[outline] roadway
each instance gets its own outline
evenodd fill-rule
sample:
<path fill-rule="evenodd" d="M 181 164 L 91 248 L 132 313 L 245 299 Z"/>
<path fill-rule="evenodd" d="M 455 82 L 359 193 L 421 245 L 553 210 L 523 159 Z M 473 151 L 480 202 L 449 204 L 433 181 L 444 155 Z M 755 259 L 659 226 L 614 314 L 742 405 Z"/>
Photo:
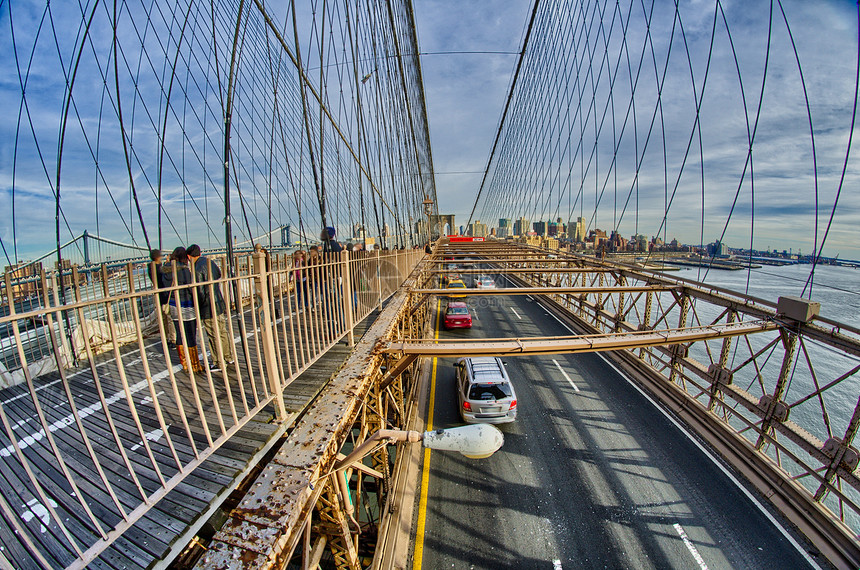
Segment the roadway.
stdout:
<path fill-rule="evenodd" d="M 801 551 L 796 540 L 775 524 L 734 481 L 667 417 L 598 354 L 506 358 L 507 368 L 518 395 L 518 421 L 500 426 L 505 436 L 504 448 L 486 460 L 471 460 L 455 453 L 425 450 L 412 567 L 430 570 L 446 568 L 808 568 L 812 560 Z M 570 331 L 530 296 L 471 298 L 473 329 L 437 332 L 441 338 L 570 335 Z M 458 410 L 453 359 L 438 359 L 431 375 L 432 386 L 428 413 L 434 429 L 463 425 Z M 445 299 L 437 305 L 444 311 Z"/>

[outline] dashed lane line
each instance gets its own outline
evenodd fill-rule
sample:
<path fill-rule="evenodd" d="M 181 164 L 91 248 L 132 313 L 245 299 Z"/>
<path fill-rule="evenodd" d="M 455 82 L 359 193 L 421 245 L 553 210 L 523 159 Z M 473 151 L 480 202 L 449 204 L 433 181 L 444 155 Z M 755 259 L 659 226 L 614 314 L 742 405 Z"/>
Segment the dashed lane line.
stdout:
<path fill-rule="evenodd" d="M 576 392 L 580 392 L 580 390 L 572 380 L 556 359 L 552 359 L 553 362 L 567 381 L 573 388 Z"/>

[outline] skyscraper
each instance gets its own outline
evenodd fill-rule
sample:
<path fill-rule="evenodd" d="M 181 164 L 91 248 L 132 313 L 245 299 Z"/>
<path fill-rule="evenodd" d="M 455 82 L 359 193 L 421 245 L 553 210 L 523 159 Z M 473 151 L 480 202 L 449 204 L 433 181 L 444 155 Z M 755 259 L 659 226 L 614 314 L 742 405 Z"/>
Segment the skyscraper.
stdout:
<path fill-rule="evenodd" d="M 580 242 L 584 241 L 585 237 L 585 223 L 584 218 L 578 216 L 576 222 L 570 221 L 567 228 L 568 238 L 572 241 L 576 242 Z"/>
<path fill-rule="evenodd" d="M 469 225 L 469 235 L 476 237 L 487 237 L 488 233 L 487 224 L 483 223 L 476 219 L 473 223 Z"/>
<path fill-rule="evenodd" d="M 525 217 L 521 217 L 515 221 L 513 227 L 513 231 L 514 235 L 521 236 L 525 235 L 529 232 L 530 228 L 530 221 L 524 218 Z"/>

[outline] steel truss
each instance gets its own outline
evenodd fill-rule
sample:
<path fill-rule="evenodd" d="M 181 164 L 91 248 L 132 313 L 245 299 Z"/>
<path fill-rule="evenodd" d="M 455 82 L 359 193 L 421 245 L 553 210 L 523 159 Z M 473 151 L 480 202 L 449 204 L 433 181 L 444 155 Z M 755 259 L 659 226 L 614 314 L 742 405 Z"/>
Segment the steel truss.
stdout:
<path fill-rule="evenodd" d="M 292 560 L 307 568 L 315 568 L 326 550 L 337 568 L 361 568 L 373 556 L 379 530 L 393 508 L 393 467 L 395 455 L 402 453 L 402 443 L 395 448 L 381 442 L 362 461 L 337 471 L 336 462 L 380 429 L 404 429 L 416 396 L 417 364 L 414 357 L 400 357 L 382 351 L 380 341 L 423 337 L 430 306 L 425 301 L 416 307 L 408 289 L 426 278 L 427 262 L 422 262 L 391 300 L 361 340 L 357 342 L 351 355 L 295 428 L 286 441 L 214 538 L 207 553 L 197 565 L 201 568 L 281 568 Z"/>
<path fill-rule="evenodd" d="M 404 340 L 389 343 L 385 349 L 395 354 L 430 355 L 505 355 L 605 351 L 634 380 L 672 410 L 766 496 L 837 568 L 860 566 L 860 482 L 856 470 L 860 456 L 853 442 L 860 422 L 860 398 L 846 410 L 843 398 L 855 398 L 860 362 L 860 330 L 819 316 L 805 323 L 778 313 L 776 303 L 701 283 L 666 276 L 639 267 L 524 245 L 487 242 L 448 245 L 440 262 L 482 266 L 451 271 L 467 274 L 491 273 L 505 276 L 516 288 L 457 291 L 457 296 L 527 294 L 539 297 L 544 306 L 581 335 L 548 339 L 483 339 L 479 342 L 456 341 Z M 436 269 L 414 293 L 428 295 L 448 292 L 433 288 L 437 276 L 447 271 Z"/>

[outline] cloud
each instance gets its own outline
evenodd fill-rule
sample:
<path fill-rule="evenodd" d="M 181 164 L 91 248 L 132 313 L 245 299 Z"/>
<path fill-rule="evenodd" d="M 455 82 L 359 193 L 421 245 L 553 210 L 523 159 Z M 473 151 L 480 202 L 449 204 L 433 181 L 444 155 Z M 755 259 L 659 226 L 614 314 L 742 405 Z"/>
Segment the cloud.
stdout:
<path fill-rule="evenodd" d="M 849 135 L 857 58 L 856 5 L 846 2 L 783 2 L 792 37 L 775 3 L 770 51 L 766 58 L 769 5 L 722 1 L 727 25 L 711 1 L 680 4 L 686 44 L 670 3 L 656 3 L 646 42 L 644 13 L 638 3 L 609 5 L 603 16 L 603 31 L 587 34 L 572 15 L 581 43 L 567 64 L 577 72 L 565 75 L 564 66 L 545 71 L 541 78 L 521 77 L 521 86 L 530 90 L 518 110 L 529 113 L 509 126 L 517 137 L 500 150 L 504 163 L 516 166 L 491 172 L 488 200 L 477 208 L 479 217 L 568 217 L 567 202 L 603 227 L 616 223 L 622 232 L 667 233 L 689 243 L 714 239 L 728 226 L 725 240 L 732 245 L 747 245 L 752 232 L 756 247 L 786 245 L 812 252 L 816 234 L 821 239 L 839 188 Z M 423 60 L 436 170 L 483 170 L 507 91 L 514 60 L 500 66 L 492 55 L 470 60 L 450 55 L 445 61 Z M 488 16 L 484 4 L 465 3 L 450 11 L 447 3 L 421 2 L 416 12 L 423 49 L 492 49 L 502 44 L 516 51 L 531 3 L 518 3 L 499 8 L 497 15 L 518 19 L 505 23 Z M 851 231 L 860 210 L 860 164 L 851 158 L 825 252 L 860 257 L 860 245 Z M 466 222 L 480 184 L 480 175 L 439 176 L 441 209 L 457 214 L 458 225 Z M 563 17 L 558 17 L 550 50 L 543 35 L 533 44 L 543 46 L 536 58 L 550 63 L 571 40 Z M 575 85 L 584 96 L 560 100 L 555 94 Z M 564 129 L 552 128 L 554 121 L 573 125 L 571 141 Z M 622 19 L 627 29 L 625 52 L 621 42 Z M 593 12 L 593 29 L 600 29 L 600 13 Z M 748 162 L 749 138 L 754 130 L 752 160 Z M 554 14 L 564 14 L 568 4 L 559 4 Z M 693 86 L 700 103 L 698 123 Z M 566 176 L 552 176 L 559 164 Z M 815 138 L 814 160 L 809 114 Z"/>
<path fill-rule="evenodd" d="M 713 50 L 709 52 L 716 4 L 703 0 L 679 4 L 687 42 L 683 42 L 671 2 L 656 2 L 647 37 L 642 4 L 635 2 L 607 3 L 603 12 L 590 5 L 591 32 L 584 31 L 576 3 L 541 3 L 557 22 L 556 28 L 539 27 L 532 46 L 543 46 L 537 57 L 527 58 L 522 84 L 529 90 L 516 96 L 510 119 L 517 128 L 499 146 L 504 168 L 493 167 L 480 217 L 563 217 L 580 215 L 606 229 L 617 226 L 623 233 L 666 233 L 687 242 L 715 239 L 728 226 L 727 243 L 744 246 L 752 232 L 758 245 L 794 244 L 809 252 L 823 233 L 840 184 L 848 139 L 856 60 L 856 6 L 846 1 L 783 2 L 803 71 L 805 94 L 789 36 L 776 3 L 761 113 L 756 117 L 765 71 L 768 5 L 723 1 L 728 28 L 718 14 Z M 131 151 L 132 177 L 147 227 L 154 235 L 160 183 L 164 239 L 172 243 L 193 238 L 209 248 L 223 240 L 223 123 L 217 74 L 224 74 L 226 46 L 207 46 L 208 5 L 201 2 L 189 21 L 188 43 L 176 53 L 177 30 L 142 18 L 141 8 L 127 6 L 121 20 L 124 73 L 120 88 L 126 123 L 136 127 L 127 142 Z M 0 89 L 8 103 L 0 122 L 0 208 L 10 211 L 14 175 L 18 255 L 25 258 L 54 248 L 54 186 L 66 75 L 79 35 L 75 24 L 58 37 L 59 50 L 47 32 L 35 40 L 44 5 L 22 2 L 12 6 L 19 66 L 29 72 L 24 108 L 17 67 L 9 57 L 0 68 Z M 100 6 L 82 57 L 64 145 L 62 173 L 63 239 L 87 229 L 118 239 L 142 234 L 131 194 L 112 80 L 110 9 Z M 280 223 L 317 225 L 318 211 L 293 72 L 283 75 L 278 97 L 291 98 L 279 125 L 287 134 L 270 159 L 266 150 L 273 121 L 269 94 L 253 87 L 269 74 L 259 41 L 245 47 L 233 130 L 236 156 L 233 207 L 235 233 L 243 240 Z M 456 53 L 421 57 L 440 208 L 463 224 L 471 211 L 505 102 L 517 55 Z M 532 0 L 424 0 L 414 3 L 421 52 L 519 51 Z M 358 74 L 371 77 L 354 92 L 344 52 L 326 68 L 314 52 L 316 19 L 310 5 L 300 3 L 299 25 L 306 65 L 332 82 L 325 99 L 352 141 L 356 136 L 354 101 L 360 93 L 368 109 L 393 94 L 398 77 L 394 58 L 373 59 L 367 46 L 370 12 L 354 14 L 361 59 Z M 330 216 L 344 226 L 354 221 L 363 202 L 369 226 L 375 223 L 368 189 L 359 197 L 356 171 L 333 132 L 325 132 Z M 860 204 L 860 164 L 850 159 L 826 251 L 860 258 L 856 234 Z M 54 21 L 83 22 L 80 5 L 53 2 L 49 5 Z M 381 161 L 372 174 L 389 201 L 403 197 Z M 165 105 L 168 66 L 158 56 L 180 54 L 172 105 Z M 372 131 L 382 115 L 367 114 L 369 145 L 387 136 L 398 145 L 396 119 L 390 120 L 388 135 Z M 0 53 L 12 53 L 10 11 L 0 13 Z M 11 216 L 0 219 L 3 245 L 10 244 Z M 229 36 L 229 15 L 219 14 L 216 26 Z M 237 187 L 243 192 L 250 231 L 239 206 Z M 756 130 L 751 163 L 747 162 L 749 132 Z M 517 111 L 539 102 L 542 106 L 531 115 Z M 151 59 L 137 57 L 140 43 L 146 45 Z M 815 138 L 815 164 L 808 113 L 812 115 Z M 320 118 L 313 112 L 310 129 L 318 133 Z M 272 5 L 275 18 L 284 17 L 284 5 Z M 693 92 L 702 94 L 698 116 Z M 735 63 L 728 34 L 740 59 Z M 262 34 L 258 21 L 249 31 Z"/>

